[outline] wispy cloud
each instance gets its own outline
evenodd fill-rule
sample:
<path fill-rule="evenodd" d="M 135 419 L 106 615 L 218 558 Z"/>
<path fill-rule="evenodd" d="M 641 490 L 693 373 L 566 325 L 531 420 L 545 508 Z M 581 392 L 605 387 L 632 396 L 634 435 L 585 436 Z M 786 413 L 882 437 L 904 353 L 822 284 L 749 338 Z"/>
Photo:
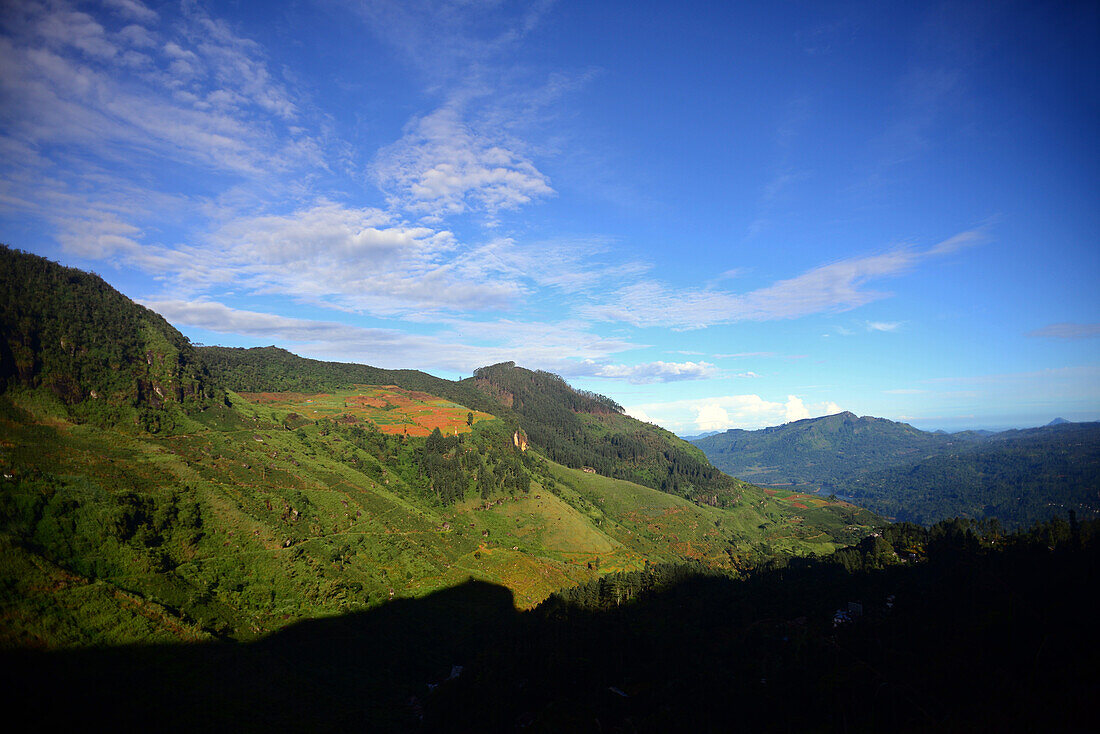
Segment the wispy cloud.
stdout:
<path fill-rule="evenodd" d="M 1093 338 L 1100 336 L 1100 323 L 1075 323 L 1064 322 L 1051 324 L 1027 333 L 1027 337 L 1069 340 Z"/>
<path fill-rule="evenodd" d="M 628 343 L 591 334 L 578 325 L 574 328 L 536 323 L 512 322 L 487 322 L 481 324 L 482 335 L 492 334 L 492 341 L 467 339 L 461 331 L 448 329 L 435 334 L 413 334 L 397 329 L 359 327 L 337 322 L 302 319 L 229 307 L 216 301 L 147 300 L 143 303 L 177 325 L 272 342 L 312 357 L 338 359 L 385 367 L 450 370 L 468 373 L 477 367 L 506 360 L 514 360 L 526 366 L 554 371 L 564 375 L 592 374 L 594 364 L 606 361 L 608 355 L 633 347 Z"/>
<path fill-rule="evenodd" d="M 149 159 L 149 153 L 186 165 L 197 164 L 223 171 L 255 175 L 274 168 L 281 169 L 316 155 L 316 143 L 292 128 L 271 125 L 271 116 L 291 121 L 299 112 L 287 87 L 269 72 L 261 49 L 192 5 L 184 5 L 183 23 L 171 30 L 134 24 L 114 30 L 105 27 L 100 20 L 60 2 L 48 5 L 27 1 L 5 19 L 6 36 L 0 38 L 0 95 L 5 133 L 32 146 L 79 145 L 69 153 L 108 159 L 115 165 Z M 158 20 L 157 14 L 136 1 L 117 3 L 132 18 L 148 24 Z"/>
<path fill-rule="evenodd" d="M 877 332 L 892 332 L 897 330 L 902 325 L 901 322 L 892 322 L 870 321 L 865 324 L 868 331 Z"/>
<path fill-rule="evenodd" d="M 104 0 L 104 4 L 123 17 L 145 23 L 155 22 L 159 17 L 157 13 L 138 0 Z"/>
<path fill-rule="evenodd" d="M 680 363 L 656 361 L 634 365 L 613 364 L 603 365 L 593 365 L 592 376 L 620 379 L 624 379 L 634 384 L 642 384 L 691 380 L 709 379 L 718 376 L 718 370 L 714 365 L 706 362 L 684 362 Z"/>
<path fill-rule="evenodd" d="M 318 134 L 315 116 L 270 66 L 264 50 L 191 2 L 157 12 L 136 0 L 115 0 L 94 16 L 63 0 L 31 1 L 5 5 L 0 41 L 0 208 L 40 219 L 67 253 L 83 258 L 132 263 L 157 276 L 209 269 L 216 257 L 195 257 L 211 214 L 209 203 L 245 186 L 261 191 L 266 205 L 291 195 L 301 181 L 327 165 L 324 136 Z M 156 236 L 178 225 L 189 245 L 176 247 Z"/>
<path fill-rule="evenodd" d="M 625 322 L 638 326 L 668 326 L 679 329 L 696 329 L 718 324 L 746 321 L 766 321 L 798 318 L 814 314 L 847 311 L 885 297 L 886 293 L 867 288 L 872 281 L 902 274 L 927 260 L 982 241 L 981 234 L 976 231 L 957 235 L 926 250 L 904 247 L 880 254 L 843 260 L 818 267 L 800 275 L 745 294 L 713 289 L 674 289 L 656 280 L 641 281 L 622 288 L 607 302 L 585 308 L 585 314 L 594 319 Z"/>
<path fill-rule="evenodd" d="M 367 25 L 381 40 L 395 48 L 405 60 L 424 75 L 431 86 L 438 87 L 468 83 L 470 76 L 498 63 L 503 53 L 516 47 L 538 24 L 541 18 L 554 3 L 549 0 L 539 0 L 526 4 L 518 16 L 486 12 L 487 6 L 496 6 L 501 3 L 438 2 L 431 0 L 352 0 L 348 4 L 366 21 Z"/>

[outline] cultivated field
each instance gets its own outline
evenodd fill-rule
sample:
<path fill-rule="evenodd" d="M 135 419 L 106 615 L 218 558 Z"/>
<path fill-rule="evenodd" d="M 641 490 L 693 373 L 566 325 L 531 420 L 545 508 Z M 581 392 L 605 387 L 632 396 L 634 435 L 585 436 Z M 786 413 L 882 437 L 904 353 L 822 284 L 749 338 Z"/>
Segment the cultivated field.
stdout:
<path fill-rule="evenodd" d="M 427 436 L 436 428 L 446 435 L 454 435 L 471 431 L 467 416 L 472 412 L 475 422 L 494 419 L 489 413 L 470 410 L 463 406 L 426 393 L 403 389 L 392 385 L 384 386 L 357 385 L 353 389 L 332 394 L 272 393 L 242 393 L 242 397 L 254 403 L 292 412 L 310 420 L 328 419 L 349 422 L 363 421 L 373 423 L 381 432 L 392 435 Z"/>

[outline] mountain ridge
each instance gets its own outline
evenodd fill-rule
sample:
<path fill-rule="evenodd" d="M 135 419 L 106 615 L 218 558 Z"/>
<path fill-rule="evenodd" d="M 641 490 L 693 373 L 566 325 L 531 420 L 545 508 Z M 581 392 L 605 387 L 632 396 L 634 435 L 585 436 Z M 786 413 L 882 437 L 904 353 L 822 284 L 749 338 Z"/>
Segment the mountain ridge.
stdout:
<path fill-rule="evenodd" d="M 1088 489 L 1100 480 L 1100 423 L 1064 423 L 996 432 L 966 431 L 955 433 L 926 432 L 896 421 L 845 412 L 752 431 L 736 429 L 695 441 L 716 466 L 735 476 L 767 486 L 780 486 L 848 497 L 883 515 L 927 524 L 950 516 L 996 517 L 1015 527 L 1046 519 L 1058 509 L 1073 509 L 1085 517 L 1096 517 L 1100 506 Z"/>

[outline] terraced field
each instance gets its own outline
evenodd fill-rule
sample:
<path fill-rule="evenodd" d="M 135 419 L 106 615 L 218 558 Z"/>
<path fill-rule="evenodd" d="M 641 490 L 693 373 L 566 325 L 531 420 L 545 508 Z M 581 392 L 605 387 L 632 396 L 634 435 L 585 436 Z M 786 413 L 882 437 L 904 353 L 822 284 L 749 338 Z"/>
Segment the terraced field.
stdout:
<path fill-rule="evenodd" d="M 468 422 L 468 415 L 473 412 L 473 422 L 492 420 L 493 416 L 423 392 L 408 390 L 392 385 L 381 386 L 357 385 L 351 390 L 332 393 L 307 394 L 290 392 L 276 393 L 242 393 L 242 397 L 256 404 L 268 406 L 313 420 L 328 419 L 347 422 L 368 421 L 384 433 L 391 435 L 427 436 L 436 428 L 448 436 L 469 432 L 472 427 Z"/>

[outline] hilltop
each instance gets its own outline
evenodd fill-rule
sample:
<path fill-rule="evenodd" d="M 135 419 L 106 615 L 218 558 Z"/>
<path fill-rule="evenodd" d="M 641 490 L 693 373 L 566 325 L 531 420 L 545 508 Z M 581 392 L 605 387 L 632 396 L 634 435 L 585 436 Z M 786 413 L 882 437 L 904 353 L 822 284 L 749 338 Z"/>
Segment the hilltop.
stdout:
<path fill-rule="evenodd" d="M 36 390 L 42 398 L 61 407 L 73 419 L 105 425 L 139 426 L 150 429 L 179 420 L 184 412 L 200 410 L 224 401 L 224 391 L 215 386 L 204 363 L 186 338 L 156 313 L 129 300 L 96 275 L 61 266 L 42 258 L 0 246 L 0 390 L 13 391 Z"/>

